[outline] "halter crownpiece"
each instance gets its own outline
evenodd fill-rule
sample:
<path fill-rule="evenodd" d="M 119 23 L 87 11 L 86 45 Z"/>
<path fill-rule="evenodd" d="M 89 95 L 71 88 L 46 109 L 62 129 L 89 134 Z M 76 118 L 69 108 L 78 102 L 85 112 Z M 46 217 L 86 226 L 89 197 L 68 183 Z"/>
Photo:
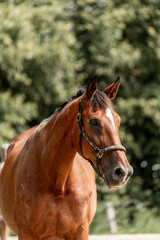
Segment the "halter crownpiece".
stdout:
<path fill-rule="evenodd" d="M 82 115 L 82 105 L 81 107 L 82 98 L 80 98 L 79 103 L 79 113 L 77 115 L 77 120 L 79 124 L 80 133 L 79 136 L 79 147 L 81 155 L 81 156 L 89 162 L 99 177 L 100 178 L 102 178 L 105 182 L 106 180 L 105 175 L 103 174 L 99 168 L 100 161 L 103 156 L 104 153 L 107 152 L 118 150 L 126 152 L 126 150 L 124 146 L 120 145 L 114 145 L 104 148 L 99 148 L 92 140 L 85 131 L 83 126 Z M 91 147 L 95 150 L 97 154 L 96 161 L 96 165 L 89 159 L 84 156 L 83 154 L 81 142 L 82 138 L 82 136 L 84 137 Z"/>

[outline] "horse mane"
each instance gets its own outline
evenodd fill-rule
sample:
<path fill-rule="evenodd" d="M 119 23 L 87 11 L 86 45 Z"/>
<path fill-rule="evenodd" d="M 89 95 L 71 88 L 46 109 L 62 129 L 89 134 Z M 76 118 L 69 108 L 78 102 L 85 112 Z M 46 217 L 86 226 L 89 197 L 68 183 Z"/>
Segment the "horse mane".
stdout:
<path fill-rule="evenodd" d="M 55 113 L 59 113 L 67 104 L 71 102 L 75 99 L 81 96 L 82 96 L 86 89 L 85 87 L 81 87 L 77 92 L 75 96 L 72 96 L 69 100 L 65 102 L 59 107 L 55 110 Z"/>
<path fill-rule="evenodd" d="M 105 108 L 110 107 L 112 106 L 111 102 L 107 96 L 102 92 L 98 90 L 97 90 L 90 100 L 91 105 L 93 108 L 93 109 L 97 110 L 98 108 L 103 109 L 107 109 Z M 86 87 L 81 87 L 77 92 L 75 96 L 72 96 L 69 100 L 65 102 L 59 107 L 55 110 L 55 114 L 56 113 L 62 112 L 61 111 L 67 104 L 72 102 L 75 99 L 83 95 L 83 94 L 86 90 Z"/>

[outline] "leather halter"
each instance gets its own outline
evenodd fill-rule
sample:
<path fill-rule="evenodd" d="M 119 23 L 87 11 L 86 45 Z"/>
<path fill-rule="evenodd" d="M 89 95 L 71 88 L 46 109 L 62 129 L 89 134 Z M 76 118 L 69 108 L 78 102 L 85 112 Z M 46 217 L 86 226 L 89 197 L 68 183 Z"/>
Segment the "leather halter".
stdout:
<path fill-rule="evenodd" d="M 79 112 L 77 116 L 77 120 L 79 124 L 80 133 L 79 136 L 79 147 L 81 155 L 81 156 L 89 162 L 99 177 L 105 181 L 106 181 L 105 174 L 99 169 L 100 161 L 104 153 L 107 152 L 118 150 L 126 152 L 126 150 L 124 146 L 120 145 L 114 145 L 104 148 L 99 148 L 92 140 L 85 131 L 83 126 L 82 115 L 82 105 L 81 107 L 82 98 L 80 98 L 79 103 Z M 81 142 L 82 138 L 82 136 L 84 137 L 91 147 L 95 150 L 97 154 L 96 161 L 96 165 L 89 159 L 84 156 L 83 154 Z"/>

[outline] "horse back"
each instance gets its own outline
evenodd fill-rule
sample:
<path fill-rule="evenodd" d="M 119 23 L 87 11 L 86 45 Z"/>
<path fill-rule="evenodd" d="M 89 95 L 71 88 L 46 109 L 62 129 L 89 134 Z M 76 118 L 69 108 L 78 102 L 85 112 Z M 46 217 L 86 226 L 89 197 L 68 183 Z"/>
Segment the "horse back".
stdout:
<path fill-rule="evenodd" d="M 7 150 L 7 156 L 9 155 L 11 151 L 17 147 L 19 147 L 20 150 L 20 148 L 22 149 L 29 137 L 30 137 L 37 127 L 38 126 L 36 126 L 32 128 L 27 130 L 16 137 L 9 146 Z"/>

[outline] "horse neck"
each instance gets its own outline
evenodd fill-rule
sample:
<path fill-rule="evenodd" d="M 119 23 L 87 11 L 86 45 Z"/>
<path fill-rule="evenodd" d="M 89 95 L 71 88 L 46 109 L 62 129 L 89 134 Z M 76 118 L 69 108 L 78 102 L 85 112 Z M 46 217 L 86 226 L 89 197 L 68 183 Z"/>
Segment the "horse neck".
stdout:
<path fill-rule="evenodd" d="M 40 168 L 41 180 L 41 184 L 44 191 L 52 191 L 56 195 L 63 195 L 65 190 L 65 186 L 68 176 L 71 171 L 73 162 L 76 152 L 73 142 L 73 138 L 76 120 L 76 116 L 78 111 L 78 103 L 76 100 L 67 107 L 67 106 L 54 116 L 54 115 L 49 119 L 45 125 L 41 130 L 41 136 L 43 136 L 43 140 L 40 145 L 41 145 L 40 163 L 41 169 Z"/>

